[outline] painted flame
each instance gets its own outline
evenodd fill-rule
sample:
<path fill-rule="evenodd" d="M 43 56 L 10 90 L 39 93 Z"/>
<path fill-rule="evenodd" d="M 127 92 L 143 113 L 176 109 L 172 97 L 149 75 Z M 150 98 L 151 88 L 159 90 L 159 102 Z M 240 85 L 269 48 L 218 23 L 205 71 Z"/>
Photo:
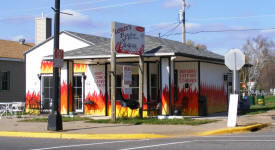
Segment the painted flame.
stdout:
<path fill-rule="evenodd" d="M 40 73 L 53 73 L 53 62 L 51 61 L 43 61 L 41 62 Z"/>
<path fill-rule="evenodd" d="M 73 64 L 74 72 L 75 73 L 83 73 L 84 72 L 85 73 L 87 69 L 87 65 L 85 64 Z"/>
<path fill-rule="evenodd" d="M 208 114 L 219 112 L 223 112 L 227 110 L 227 94 L 223 84 L 221 85 L 208 85 L 204 83 L 202 83 L 201 86 L 201 95 L 203 95 L 207 97 L 208 110 Z"/>

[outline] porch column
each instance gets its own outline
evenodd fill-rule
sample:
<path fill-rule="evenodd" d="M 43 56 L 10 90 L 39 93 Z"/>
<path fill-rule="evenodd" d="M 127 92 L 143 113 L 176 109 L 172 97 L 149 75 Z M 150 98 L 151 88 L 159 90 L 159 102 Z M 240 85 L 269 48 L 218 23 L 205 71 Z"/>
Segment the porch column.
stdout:
<path fill-rule="evenodd" d="M 164 115 L 169 115 L 170 113 L 170 108 L 169 110 L 170 103 L 168 102 L 170 102 L 169 98 L 170 98 L 169 94 L 170 88 L 170 58 L 161 58 L 161 95 L 162 105 L 162 109 L 161 114 Z"/>
<path fill-rule="evenodd" d="M 64 65 L 61 69 L 60 88 L 60 110 L 61 114 L 68 114 L 68 113 L 73 111 L 73 91 L 72 87 L 73 79 L 73 62 L 71 61 L 64 61 Z"/>
<path fill-rule="evenodd" d="M 169 93 L 170 105 L 169 109 L 170 107 L 170 115 L 173 115 L 174 114 L 175 104 L 174 98 L 175 96 L 174 97 L 175 92 L 174 91 L 176 90 L 174 84 L 174 62 L 176 57 L 171 57 L 170 60 L 170 72 L 169 70 L 170 78 L 170 88 Z"/>

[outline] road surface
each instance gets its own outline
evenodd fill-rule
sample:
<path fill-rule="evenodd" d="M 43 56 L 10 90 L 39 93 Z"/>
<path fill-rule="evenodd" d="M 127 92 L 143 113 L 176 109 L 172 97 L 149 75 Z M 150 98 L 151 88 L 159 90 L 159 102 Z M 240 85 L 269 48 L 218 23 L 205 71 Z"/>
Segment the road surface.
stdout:
<path fill-rule="evenodd" d="M 274 129 L 270 131 L 263 131 L 252 133 L 239 134 L 214 136 L 185 138 L 183 137 L 160 139 L 153 139 L 131 140 L 73 140 L 51 139 L 27 138 L 14 138 L 0 137 L 0 150 L 27 150 L 31 149 L 42 150 L 66 150 L 70 149 L 87 150 L 89 149 L 94 150 L 149 150 L 153 149 L 164 150 L 275 150 L 275 131 Z"/>

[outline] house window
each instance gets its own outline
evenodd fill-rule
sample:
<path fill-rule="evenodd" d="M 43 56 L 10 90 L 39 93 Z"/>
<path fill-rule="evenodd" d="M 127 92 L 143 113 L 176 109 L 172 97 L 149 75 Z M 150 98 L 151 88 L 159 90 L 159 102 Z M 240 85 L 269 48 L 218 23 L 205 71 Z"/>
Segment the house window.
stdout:
<path fill-rule="evenodd" d="M 132 88 L 132 93 L 130 97 L 132 100 L 137 100 L 138 102 L 139 92 L 139 75 L 132 75 L 132 85 L 131 83 L 130 88 Z"/>
<path fill-rule="evenodd" d="M 53 76 L 52 76 L 44 75 L 46 76 L 42 76 L 42 103 L 41 101 L 42 106 L 42 110 L 49 110 L 51 108 L 51 104 L 53 97 Z"/>
<path fill-rule="evenodd" d="M 10 82 L 9 80 L 10 76 L 10 72 L 0 72 L 0 90 L 9 90 L 9 86 Z"/>
<path fill-rule="evenodd" d="M 156 74 L 151 74 L 151 100 L 157 100 L 158 92 L 158 79 Z"/>
<path fill-rule="evenodd" d="M 82 76 L 74 76 L 73 79 L 73 91 L 74 107 L 75 111 L 80 112 L 84 111 L 83 110 L 83 83 Z"/>
<path fill-rule="evenodd" d="M 116 100 L 121 100 L 122 98 L 121 99 L 121 94 L 118 93 L 121 93 L 122 83 L 122 75 L 116 75 L 116 94 L 117 92 L 116 96 Z"/>
<path fill-rule="evenodd" d="M 130 95 L 130 99 L 133 100 L 138 100 L 138 95 L 139 91 L 138 86 L 139 88 L 139 75 L 132 75 L 132 83 L 129 88 L 133 89 L 132 90 L 132 94 Z M 123 86 L 122 83 L 123 78 L 122 75 L 116 75 L 116 100 L 120 100 L 122 99 L 121 97 L 122 95 L 120 94 L 122 91 Z M 109 85 L 109 89 L 111 90 L 111 78 L 110 76 Z M 111 93 L 111 91 L 109 92 Z"/>

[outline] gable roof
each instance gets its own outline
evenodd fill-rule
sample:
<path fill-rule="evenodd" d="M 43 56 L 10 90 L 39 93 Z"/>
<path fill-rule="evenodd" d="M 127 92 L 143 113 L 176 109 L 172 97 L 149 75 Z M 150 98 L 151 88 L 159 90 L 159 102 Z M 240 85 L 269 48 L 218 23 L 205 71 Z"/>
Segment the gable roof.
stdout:
<path fill-rule="evenodd" d="M 102 37 L 98 36 L 93 36 L 86 34 L 78 33 L 70 31 L 63 30 L 65 31 L 61 31 L 60 34 L 64 33 L 68 35 L 84 42 L 88 44 L 89 45 L 98 45 L 100 43 L 104 42 L 107 38 Z M 24 55 L 25 55 L 35 49 L 39 47 L 45 43 L 49 41 L 55 37 L 53 36 L 51 36 L 51 37 L 42 42 L 37 45 L 36 45 L 24 53 Z"/>
<path fill-rule="evenodd" d="M 16 41 L 2 40 L 0 40 L 0 57 L 3 58 L 21 59 L 24 59 L 24 52 L 33 47 L 35 45 L 32 43 L 26 43 L 23 45 Z"/>
<path fill-rule="evenodd" d="M 97 45 L 105 42 L 110 39 L 104 37 L 92 35 L 80 33 L 69 31 L 64 31 L 64 32 L 69 34 L 74 37 L 79 38 L 77 39 L 88 41 L 90 43 L 92 43 L 92 45 Z"/>
<path fill-rule="evenodd" d="M 224 60 L 224 56 L 214 53 L 208 50 L 201 50 L 194 47 L 183 44 L 181 42 L 175 41 L 170 40 L 146 35 L 145 38 L 145 51 L 144 56 L 183 56 L 202 59 L 213 60 L 223 62 Z M 74 50 L 68 51 L 64 53 L 64 58 L 71 59 L 76 58 L 106 58 L 110 57 L 110 39 L 108 38 L 92 38 L 95 36 L 91 35 L 83 34 L 72 32 L 69 33 L 74 34 L 77 36 L 81 38 L 90 39 L 96 40 L 96 44 L 86 47 L 81 48 Z M 119 54 L 121 56 L 126 54 Z M 134 56 L 136 55 L 131 55 Z"/>

